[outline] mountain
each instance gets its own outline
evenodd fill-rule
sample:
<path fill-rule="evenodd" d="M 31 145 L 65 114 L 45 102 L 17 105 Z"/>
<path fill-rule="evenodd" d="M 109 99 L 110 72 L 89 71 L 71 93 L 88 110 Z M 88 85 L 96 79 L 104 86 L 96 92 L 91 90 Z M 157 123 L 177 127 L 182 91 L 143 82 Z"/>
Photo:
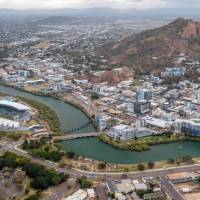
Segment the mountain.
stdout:
<path fill-rule="evenodd" d="M 200 59 L 200 23 L 189 19 L 185 19 L 179 18 L 174 21 L 162 27 L 151 30 L 147 30 L 135 35 L 130 36 L 123 39 L 119 41 L 105 45 L 100 52 L 106 56 L 109 60 L 110 64 L 114 66 L 121 66 L 130 67 L 137 71 L 149 72 L 150 71 L 159 69 L 163 67 L 167 67 L 173 64 L 173 58 L 174 58 L 181 53 L 183 53 L 188 56 L 195 59 Z"/>
<path fill-rule="evenodd" d="M 92 7 L 94 8 L 89 8 L 79 9 L 73 8 L 51 9 L 30 9 L 26 10 L 4 9 L 0 9 L 0 17 L 5 16 L 9 17 L 16 16 L 65 16 L 80 17 L 107 18 L 130 18 L 134 19 L 136 18 L 143 19 L 145 18 L 152 19 L 175 18 L 179 16 L 180 17 L 196 18 L 200 18 L 199 8 L 198 7 L 194 7 L 190 9 L 188 8 L 170 8 L 148 9 L 144 10 L 134 9 L 117 9 L 106 7 Z"/>

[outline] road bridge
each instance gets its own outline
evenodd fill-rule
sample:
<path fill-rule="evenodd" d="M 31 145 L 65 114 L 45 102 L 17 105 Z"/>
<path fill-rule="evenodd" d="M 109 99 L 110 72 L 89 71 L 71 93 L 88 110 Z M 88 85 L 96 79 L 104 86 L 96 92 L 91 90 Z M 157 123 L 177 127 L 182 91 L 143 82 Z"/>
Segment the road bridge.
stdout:
<path fill-rule="evenodd" d="M 86 133 L 78 133 L 68 134 L 61 136 L 54 136 L 53 139 L 56 140 L 70 140 L 79 138 L 94 137 L 98 136 L 102 134 L 102 132 L 88 132 Z"/>
<path fill-rule="evenodd" d="M 90 121 L 86 123 L 81 126 L 80 126 L 77 128 L 75 128 L 64 133 L 66 134 L 70 134 L 75 132 L 79 132 L 78 131 L 83 129 L 92 124 L 92 122 Z"/>

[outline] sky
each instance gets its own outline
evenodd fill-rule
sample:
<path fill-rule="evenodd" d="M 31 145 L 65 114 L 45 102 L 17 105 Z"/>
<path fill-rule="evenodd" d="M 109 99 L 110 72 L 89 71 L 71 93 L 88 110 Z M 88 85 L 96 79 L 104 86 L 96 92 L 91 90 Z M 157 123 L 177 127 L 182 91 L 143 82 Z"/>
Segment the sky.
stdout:
<path fill-rule="evenodd" d="M 141 9 L 161 8 L 166 7 L 180 8 L 182 7 L 186 8 L 193 7 L 200 7 L 200 0 L 0 0 L 0 8 L 23 9 L 47 9 L 68 8 L 79 8 L 100 7 L 108 7 L 122 9 L 130 8 Z"/>

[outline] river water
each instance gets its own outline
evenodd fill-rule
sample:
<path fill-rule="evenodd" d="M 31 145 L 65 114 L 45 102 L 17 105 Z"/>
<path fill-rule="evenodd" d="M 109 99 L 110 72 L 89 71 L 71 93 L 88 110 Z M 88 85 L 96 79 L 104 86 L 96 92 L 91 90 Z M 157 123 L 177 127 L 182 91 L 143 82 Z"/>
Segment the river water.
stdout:
<path fill-rule="evenodd" d="M 200 156 L 200 143 L 188 141 L 171 143 L 172 144 L 164 144 L 152 146 L 151 150 L 142 152 L 125 151 L 116 149 L 108 145 L 103 143 L 96 138 L 84 138 L 80 139 L 65 141 L 62 142 L 63 146 L 66 151 L 73 151 L 80 155 L 93 159 L 100 160 L 106 162 L 114 163 L 129 164 L 141 162 L 155 161 L 166 160 L 170 158 L 177 158 L 186 155 L 190 155 L 194 157 Z M 25 97 L 39 102 L 44 104 L 52 108 L 57 114 L 59 118 L 62 130 L 66 132 L 80 127 L 89 122 L 89 119 L 83 112 L 69 104 L 63 102 L 59 100 L 49 97 L 38 96 L 25 92 L 5 86 L 0 85 L 0 92 L 8 94 L 8 95 Z M 92 124 L 89 125 L 78 131 L 81 132 L 94 131 L 94 128 Z"/>
<path fill-rule="evenodd" d="M 21 91 L 7 86 L 0 85 L 0 92 L 10 95 L 24 97 L 37 101 L 46 105 L 50 107 L 55 111 L 58 116 L 60 121 L 61 129 L 65 132 L 81 127 L 90 121 L 88 117 L 80 110 L 76 108 L 71 105 L 51 97 L 39 96 L 26 92 Z M 82 132 L 94 131 L 94 127 L 93 127 L 92 123 L 80 130 Z"/>

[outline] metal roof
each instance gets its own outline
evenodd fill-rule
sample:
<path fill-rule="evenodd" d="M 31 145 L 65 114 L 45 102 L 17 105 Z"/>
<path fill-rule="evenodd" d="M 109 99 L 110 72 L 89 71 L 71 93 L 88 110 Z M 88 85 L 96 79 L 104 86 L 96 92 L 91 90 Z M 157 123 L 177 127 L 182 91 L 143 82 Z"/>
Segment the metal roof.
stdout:
<path fill-rule="evenodd" d="M 10 101 L 4 100 L 0 100 L 0 105 L 11 107 L 12 107 L 17 110 L 20 111 L 26 111 L 31 109 L 27 106 L 23 105 L 23 104 Z"/>

